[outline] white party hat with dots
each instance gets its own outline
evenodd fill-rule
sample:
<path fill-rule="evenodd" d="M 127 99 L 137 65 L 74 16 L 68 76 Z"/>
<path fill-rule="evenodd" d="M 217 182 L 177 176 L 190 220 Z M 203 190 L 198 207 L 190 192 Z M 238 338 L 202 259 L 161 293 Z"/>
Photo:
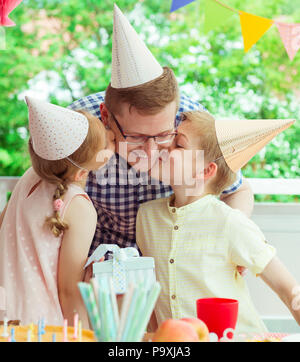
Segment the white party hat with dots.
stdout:
<path fill-rule="evenodd" d="M 160 65 L 126 18 L 116 4 L 114 4 L 114 19 L 113 30 L 112 53 L 112 63 L 111 86 L 114 88 L 124 88 L 137 86 L 155 79 L 162 75 L 163 69 Z"/>
<path fill-rule="evenodd" d="M 262 120 L 216 120 L 215 125 L 216 133 L 220 149 L 228 166 L 235 172 L 245 165 L 249 160 L 271 141 L 276 136 L 292 125 L 296 121 L 292 119 L 266 119 Z"/>
<path fill-rule="evenodd" d="M 84 141 L 87 135 L 89 127 L 88 119 L 84 115 L 69 109 L 54 105 L 35 98 L 26 96 L 25 99 L 28 107 L 29 117 L 29 129 L 33 148 L 37 155 L 46 160 L 59 160 L 68 157 L 80 147 Z"/>

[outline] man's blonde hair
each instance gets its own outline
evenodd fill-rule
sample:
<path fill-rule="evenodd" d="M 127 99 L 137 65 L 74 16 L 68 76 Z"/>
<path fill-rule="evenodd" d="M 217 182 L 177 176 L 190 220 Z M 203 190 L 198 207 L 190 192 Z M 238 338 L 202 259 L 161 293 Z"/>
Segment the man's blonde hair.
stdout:
<path fill-rule="evenodd" d="M 193 111 L 181 113 L 185 122 L 190 122 L 199 140 L 198 146 L 200 150 L 204 150 L 204 158 L 206 162 L 215 162 L 218 168 L 215 176 L 210 183 L 211 190 L 214 194 L 219 195 L 228 187 L 233 184 L 236 179 L 236 174 L 228 166 L 223 156 L 219 146 L 215 128 L 215 120 L 207 111 Z"/>
<path fill-rule="evenodd" d="M 157 114 L 167 106 L 171 102 L 175 101 L 178 109 L 179 105 L 179 92 L 177 80 L 172 69 L 165 67 L 163 69 L 163 74 L 159 77 L 146 83 L 133 87 L 119 89 L 111 87 L 110 83 L 106 90 L 104 102 L 109 111 L 115 114 L 120 114 L 121 108 L 119 104 L 126 103 L 135 108 L 141 113 L 149 115 Z"/>

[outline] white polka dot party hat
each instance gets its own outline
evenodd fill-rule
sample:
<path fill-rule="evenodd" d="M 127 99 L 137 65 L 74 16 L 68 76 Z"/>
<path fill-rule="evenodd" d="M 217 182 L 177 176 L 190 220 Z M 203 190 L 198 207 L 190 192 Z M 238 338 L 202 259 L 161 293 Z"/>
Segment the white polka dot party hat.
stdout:
<path fill-rule="evenodd" d="M 272 140 L 276 136 L 291 126 L 296 121 L 292 119 L 265 119 L 263 120 L 216 120 L 215 123 L 216 133 L 219 145 L 226 162 L 233 172 L 237 172 L 242 167 L 256 154 Z"/>
<path fill-rule="evenodd" d="M 69 109 L 54 105 L 35 98 L 26 96 L 25 99 L 28 107 L 29 117 L 29 129 L 33 148 L 37 155 L 46 160 L 59 160 L 68 157 L 78 149 L 84 141 L 87 135 L 89 126 L 88 120 L 84 115 Z"/>
<path fill-rule="evenodd" d="M 114 4 L 114 19 L 113 30 L 112 53 L 112 63 L 111 86 L 114 88 L 126 88 L 140 85 L 155 79 L 162 75 L 163 69 L 160 65 L 126 18 L 116 4 Z"/>

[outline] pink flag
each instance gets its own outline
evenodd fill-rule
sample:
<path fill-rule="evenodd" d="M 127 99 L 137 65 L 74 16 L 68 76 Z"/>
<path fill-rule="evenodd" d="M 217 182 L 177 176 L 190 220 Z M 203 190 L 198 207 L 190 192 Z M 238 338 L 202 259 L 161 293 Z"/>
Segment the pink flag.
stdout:
<path fill-rule="evenodd" d="M 0 26 L 14 26 L 16 25 L 12 20 L 8 18 L 8 15 L 23 1 L 21 0 L 0 0 Z"/>
<path fill-rule="evenodd" d="M 293 60 L 296 54 L 300 48 L 300 23 L 296 24 L 289 24 L 285 23 L 275 22 L 275 23 L 277 27 L 281 38 L 289 57 L 291 61 Z"/>

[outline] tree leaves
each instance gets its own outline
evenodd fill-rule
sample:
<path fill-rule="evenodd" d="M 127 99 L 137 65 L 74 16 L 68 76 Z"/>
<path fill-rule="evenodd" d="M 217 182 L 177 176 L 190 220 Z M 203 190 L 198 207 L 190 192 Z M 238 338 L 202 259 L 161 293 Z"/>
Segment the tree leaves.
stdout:
<path fill-rule="evenodd" d="M 170 14 L 170 2 L 158 0 L 119 0 L 118 5 L 147 44 L 162 66 L 168 65 L 173 68 L 182 89 L 194 99 L 199 100 L 215 117 L 256 118 L 300 118 L 300 109 L 298 100 L 300 93 L 300 53 L 290 62 L 275 27 L 270 29 L 248 53 L 244 54 L 242 37 L 238 16 L 233 16 L 231 21 L 204 35 L 203 1 L 198 0 L 187 7 Z M 29 157 L 27 151 L 27 137 L 19 130 L 27 126 L 27 108 L 23 100 L 24 91 L 38 89 L 38 95 L 64 107 L 80 96 L 91 94 L 105 89 L 110 81 L 113 11 L 113 0 L 37 0 L 25 0 L 11 15 L 17 26 L 6 29 L 6 51 L 0 51 L 0 175 L 21 175 L 29 165 Z M 261 154 L 254 157 L 244 169 L 245 177 L 300 177 L 300 127 L 298 123 L 274 140 Z M 272 19 L 278 19 L 283 14 L 285 21 L 300 22 L 300 12 L 298 6 L 288 0 L 275 0 L 256 2 L 237 0 L 228 0 L 228 6 Z M 43 74 L 49 74 L 50 80 L 44 80 Z"/>

